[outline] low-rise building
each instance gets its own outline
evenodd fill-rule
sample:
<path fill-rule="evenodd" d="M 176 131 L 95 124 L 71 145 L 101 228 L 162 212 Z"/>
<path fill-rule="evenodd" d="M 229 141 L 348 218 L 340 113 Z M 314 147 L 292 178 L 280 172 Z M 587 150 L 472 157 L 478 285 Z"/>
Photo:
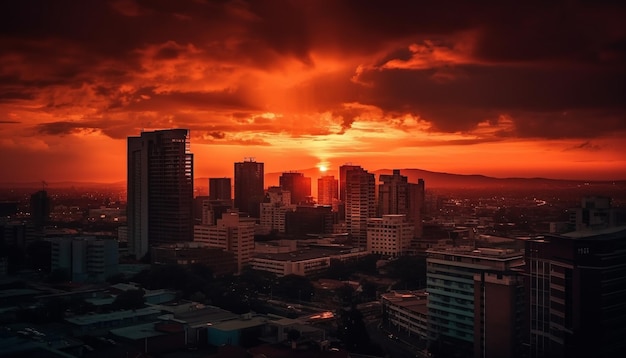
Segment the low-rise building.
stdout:
<path fill-rule="evenodd" d="M 381 295 L 381 301 L 383 313 L 383 325 L 385 329 L 392 329 L 400 331 L 409 336 L 415 336 L 421 339 L 428 339 L 428 320 L 427 293 L 424 291 L 393 291 Z"/>
<path fill-rule="evenodd" d="M 348 248 L 341 250 L 333 250 L 317 248 L 308 248 L 286 253 L 279 253 L 273 254 L 269 253 L 263 254 L 255 254 L 251 261 L 252 269 L 270 272 L 279 276 L 283 276 L 292 274 L 302 276 L 307 276 L 329 269 L 332 258 L 342 261 L 354 259 L 367 255 L 367 252 L 359 249 Z"/>

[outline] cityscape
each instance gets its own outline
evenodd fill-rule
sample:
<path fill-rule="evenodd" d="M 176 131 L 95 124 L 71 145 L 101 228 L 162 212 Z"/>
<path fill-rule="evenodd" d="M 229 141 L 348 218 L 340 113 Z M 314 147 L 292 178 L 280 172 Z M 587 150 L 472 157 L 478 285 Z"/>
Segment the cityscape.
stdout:
<path fill-rule="evenodd" d="M 177 1 L 111 0 L 94 2 L 25 0 L 0 4 L 0 230 L 0 357 L 157 358 L 309 358 L 620 357 L 626 349 L 626 86 L 626 8 L 622 3 L 573 1 L 505 3 L 321 0 L 312 1 L 186 0 Z"/>

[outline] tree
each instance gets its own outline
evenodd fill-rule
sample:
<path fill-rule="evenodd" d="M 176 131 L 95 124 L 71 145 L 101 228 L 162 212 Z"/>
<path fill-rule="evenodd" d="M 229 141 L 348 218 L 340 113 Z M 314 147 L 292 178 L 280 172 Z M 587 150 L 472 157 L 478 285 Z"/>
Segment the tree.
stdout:
<path fill-rule="evenodd" d="M 339 339 L 341 339 L 349 351 L 359 353 L 367 353 L 370 346 L 370 338 L 365 325 L 362 313 L 354 306 L 348 307 L 350 308 L 340 310 L 337 335 Z"/>

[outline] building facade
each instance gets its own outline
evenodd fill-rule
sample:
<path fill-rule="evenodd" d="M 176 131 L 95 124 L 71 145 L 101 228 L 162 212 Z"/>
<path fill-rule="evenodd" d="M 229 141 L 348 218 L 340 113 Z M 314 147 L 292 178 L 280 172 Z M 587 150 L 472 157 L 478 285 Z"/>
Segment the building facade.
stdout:
<path fill-rule="evenodd" d="M 407 254 L 411 246 L 411 242 L 413 238 L 414 230 L 414 225 L 406 220 L 406 215 L 383 215 L 382 218 L 371 218 L 367 219 L 367 250 L 369 253 L 395 257 Z"/>
<path fill-rule="evenodd" d="M 560 235 L 550 235 L 526 241 L 525 270 L 528 278 L 527 291 L 529 306 L 527 318 L 528 324 L 528 344 L 530 357 L 607 357 L 621 356 L 626 349 L 626 289 L 626 227 L 622 226 L 596 230 L 583 230 Z"/>
<path fill-rule="evenodd" d="M 421 178 L 417 184 L 408 182 L 408 177 L 400 175 L 400 170 L 394 168 L 393 174 L 389 175 L 381 174 L 379 178 L 380 183 L 378 187 L 378 210 L 379 215 L 394 214 L 406 214 L 407 220 L 412 222 L 414 227 L 414 237 L 422 237 L 422 219 L 424 203 L 424 182 Z"/>
<path fill-rule="evenodd" d="M 305 177 L 303 173 L 295 172 L 284 172 L 279 178 L 279 185 L 282 189 L 291 192 L 291 204 L 303 204 L 309 201 L 311 194 L 311 177 Z"/>
<path fill-rule="evenodd" d="M 151 245 L 189 241 L 193 240 L 193 155 L 190 151 L 189 133 L 188 129 L 171 129 L 149 132 L 142 132 L 139 137 L 128 137 L 127 178 L 127 212 L 129 252 L 139 259 L 147 254 Z"/>
<path fill-rule="evenodd" d="M 234 165 L 234 190 L 235 194 L 234 201 L 234 205 L 239 211 L 248 213 L 251 217 L 260 218 L 260 204 L 263 200 L 264 196 L 264 163 L 257 162 L 252 158 L 247 158 L 242 162 L 236 162 Z"/>
<path fill-rule="evenodd" d="M 501 307 L 515 306 L 514 314 L 523 308 L 523 297 L 504 294 L 498 296 L 499 290 L 483 291 L 483 284 L 492 283 L 506 285 L 514 279 L 507 280 L 503 277 L 516 277 L 521 273 L 513 271 L 523 265 L 523 252 L 507 249 L 498 249 L 462 247 L 448 247 L 427 250 L 427 282 L 429 326 L 428 331 L 431 348 L 462 356 L 484 356 L 485 352 L 500 351 L 521 346 L 521 327 L 510 330 L 507 325 L 519 322 L 513 316 L 511 322 L 491 318 L 489 307 L 497 310 Z M 486 347 L 486 344 L 506 345 L 505 348 Z M 495 278 L 502 278 L 500 284 L 495 280 L 486 280 L 495 274 Z M 517 289 L 503 291 L 516 294 L 521 292 Z M 475 327 L 478 322 L 482 327 Z M 510 356 L 505 354 L 496 356 Z M 505 324 L 505 328 L 499 324 Z"/>
<path fill-rule="evenodd" d="M 70 279 L 74 282 L 103 282 L 109 277 L 117 273 L 119 263 L 118 244 L 116 240 L 112 239 L 100 239 L 93 237 L 59 237 L 48 239 L 51 243 L 51 270 L 63 269 L 70 275 Z"/>
<path fill-rule="evenodd" d="M 338 198 L 338 180 L 333 177 L 335 176 L 323 176 L 318 179 L 318 193 L 317 200 L 318 204 L 323 205 L 336 205 Z"/>
<path fill-rule="evenodd" d="M 237 262 L 237 271 L 239 274 L 242 270 L 250 261 L 251 256 L 254 250 L 254 233 L 255 223 L 254 219 L 243 217 L 236 211 L 224 213 L 222 218 L 217 220 L 217 224 L 212 226 L 204 225 L 196 225 L 194 229 L 194 241 L 204 243 L 207 247 L 221 248 L 234 254 Z"/>
<path fill-rule="evenodd" d="M 231 191 L 232 191 L 231 184 L 231 178 L 209 178 L 209 200 L 219 200 L 228 201 L 232 200 Z"/>
<path fill-rule="evenodd" d="M 376 216 L 375 179 L 374 175 L 359 167 L 352 169 L 346 170 L 346 179 L 345 220 L 348 232 L 350 235 L 353 243 L 358 246 L 365 248 L 367 239 L 367 219 Z"/>

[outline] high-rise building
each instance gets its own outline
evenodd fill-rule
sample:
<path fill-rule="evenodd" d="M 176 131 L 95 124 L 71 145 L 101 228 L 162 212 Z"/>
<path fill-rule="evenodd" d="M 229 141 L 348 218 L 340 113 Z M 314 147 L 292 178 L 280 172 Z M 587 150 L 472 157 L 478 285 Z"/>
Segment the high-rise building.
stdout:
<path fill-rule="evenodd" d="M 407 221 L 404 214 L 399 215 L 397 214 L 393 215 L 383 215 L 382 218 L 371 218 L 367 219 L 367 251 L 371 253 L 397 257 L 406 254 L 410 247 L 411 242 L 413 238 L 414 230 L 413 223 Z"/>
<path fill-rule="evenodd" d="M 147 254 L 151 245 L 193 240 L 193 155 L 190 151 L 189 133 L 188 129 L 169 129 L 141 133 L 140 137 L 128 137 L 127 180 L 127 209 L 129 252 L 140 259 Z"/>
<path fill-rule="evenodd" d="M 414 232 L 414 237 L 421 237 L 422 233 L 422 214 L 424 203 L 424 182 L 421 178 L 417 184 L 408 182 L 408 177 L 400 175 L 400 170 L 394 169 L 392 175 L 381 174 L 379 178 L 380 179 L 378 201 L 378 205 L 379 215 L 396 214 L 405 214 L 408 221 L 413 222 Z"/>
<path fill-rule="evenodd" d="M 264 198 L 264 163 L 257 162 L 252 158 L 247 158 L 242 162 L 236 162 L 234 165 L 234 190 L 235 192 L 234 205 L 239 211 L 248 213 L 251 217 L 260 218 L 260 204 Z"/>
<path fill-rule="evenodd" d="M 306 203 L 311 195 L 311 177 L 305 177 L 303 173 L 295 172 L 284 172 L 279 178 L 279 184 L 281 188 L 290 192 L 291 194 L 291 204 L 301 204 Z"/>
<path fill-rule="evenodd" d="M 264 202 L 260 204 L 261 211 L 260 214 L 260 225 L 263 233 L 268 234 L 274 231 L 281 233 L 285 233 L 286 228 L 285 223 L 287 212 L 295 210 L 297 205 L 291 205 L 291 193 L 279 187 L 268 187 Z"/>
<path fill-rule="evenodd" d="M 318 193 L 317 200 L 318 204 L 323 205 L 336 205 L 336 201 L 338 200 L 338 180 L 333 177 L 335 176 L 323 176 L 318 179 Z"/>
<path fill-rule="evenodd" d="M 523 282 L 521 272 L 524 257 L 522 252 L 509 249 L 501 249 L 462 247 L 431 248 L 427 252 L 427 276 L 429 335 L 431 350 L 438 350 L 444 356 L 482 357 L 486 356 L 501 357 L 514 357 L 520 353 L 522 345 L 522 323 L 524 308 Z"/>
<path fill-rule="evenodd" d="M 527 316 L 529 357 L 620 357 L 626 350 L 626 279 L 626 226 L 619 226 L 592 230 L 587 229 L 559 235 L 548 235 L 526 241 L 525 265 L 529 311 Z"/>
<path fill-rule="evenodd" d="M 340 201 L 345 202 L 347 189 L 346 184 L 347 176 L 347 172 L 354 169 L 362 169 L 360 166 L 356 165 L 349 164 L 345 164 L 339 167 L 339 197 Z"/>
<path fill-rule="evenodd" d="M 337 213 L 332 211 L 331 206 L 312 206 L 304 205 L 302 206 L 297 206 L 295 210 L 289 211 L 285 213 L 285 231 L 287 235 L 294 236 L 318 235 L 320 236 L 333 234 L 334 225 L 337 221 Z"/>
<path fill-rule="evenodd" d="M 604 197 L 592 196 L 590 197 L 584 197 L 581 201 L 581 207 L 570 209 L 570 223 L 569 223 L 573 230 L 579 231 L 588 229 L 589 230 L 606 228 L 616 225 L 617 219 L 617 211 L 611 205 L 611 197 Z"/>
<path fill-rule="evenodd" d="M 375 187 L 375 175 L 359 167 L 346 170 L 346 181 L 345 220 L 347 229 L 354 244 L 360 247 L 366 247 L 367 233 L 367 219 L 376 216 Z"/>
<path fill-rule="evenodd" d="M 231 178 L 209 178 L 209 200 L 222 200 L 227 201 L 232 200 L 231 193 L 232 188 L 231 187 Z"/>
<path fill-rule="evenodd" d="M 31 219 L 36 228 L 41 228 L 48 222 L 50 214 L 50 200 L 45 190 L 41 190 L 31 195 L 30 200 L 30 209 Z"/>
<path fill-rule="evenodd" d="M 252 254 L 254 250 L 254 235 L 255 219 L 242 217 L 235 211 L 231 211 L 223 214 L 222 218 L 217 220 L 217 225 L 210 226 L 206 225 L 196 225 L 194 228 L 195 241 L 204 243 L 209 247 L 221 248 L 234 254 L 237 262 L 237 272 L 240 274 L 244 266 L 248 265 Z"/>

